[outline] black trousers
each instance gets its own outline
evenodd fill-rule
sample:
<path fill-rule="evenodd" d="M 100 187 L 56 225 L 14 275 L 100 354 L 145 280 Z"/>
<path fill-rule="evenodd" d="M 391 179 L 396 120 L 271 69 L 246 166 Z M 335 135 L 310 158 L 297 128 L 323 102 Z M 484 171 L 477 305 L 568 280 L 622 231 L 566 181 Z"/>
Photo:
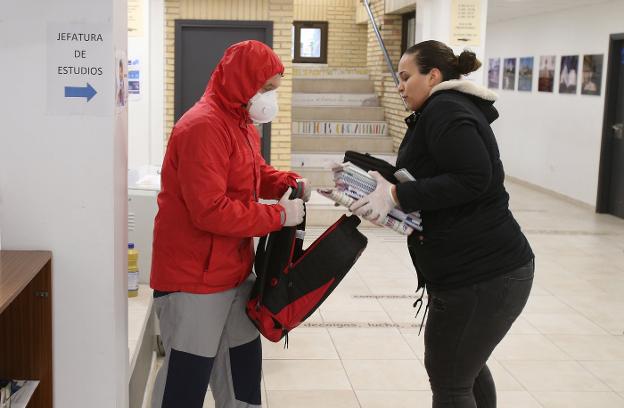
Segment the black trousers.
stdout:
<path fill-rule="evenodd" d="M 430 290 L 429 313 L 425 329 L 425 366 L 428 373 L 433 395 L 433 408 L 496 408 L 496 391 L 494 381 L 486 363 L 493 350 L 504 337 L 525 306 L 533 283 L 534 263 L 532 259 L 527 265 L 494 279 L 454 290 L 436 292 Z"/>

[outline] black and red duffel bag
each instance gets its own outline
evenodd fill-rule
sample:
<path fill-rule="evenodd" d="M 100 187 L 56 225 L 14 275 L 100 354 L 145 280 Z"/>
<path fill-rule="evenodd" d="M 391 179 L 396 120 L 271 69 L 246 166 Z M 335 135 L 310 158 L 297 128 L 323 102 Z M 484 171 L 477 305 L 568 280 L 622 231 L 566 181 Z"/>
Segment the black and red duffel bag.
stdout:
<path fill-rule="evenodd" d="M 355 263 L 367 245 L 367 238 L 356 229 L 361 220 L 356 216 L 343 216 L 329 228 L 307 248 L 303 251 L 303 237 L 305 229 L 305 221 L 296 227 L 285 227 L 260 239 L 257 250 L 254 266 L 257 278 L 246 308 L 247 314 L 263 336 L 275 343 L 308 318 L 333 291 Z"/>

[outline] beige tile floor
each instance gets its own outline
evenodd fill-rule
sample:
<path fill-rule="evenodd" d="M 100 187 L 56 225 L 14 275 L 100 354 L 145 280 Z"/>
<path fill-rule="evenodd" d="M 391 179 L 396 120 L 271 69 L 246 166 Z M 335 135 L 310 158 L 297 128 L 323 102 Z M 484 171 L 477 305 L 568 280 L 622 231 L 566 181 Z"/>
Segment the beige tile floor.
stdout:
<path fill-rule="evenodd" d="M 508 335 L 494 352 L 489 362 L 497 384 L 500 408 L 624 408 L 624 220 L 609 216 L 594 214 L 591 210 L 510 182 L 511 207 L 532 245 L 537 256 L 535 285 L 527 307 Z M 432 406 L 427 376 L 423 364 L 423 337 L 418 335 L 418 325 L 412 307 L 416 279 L 403 239 L 386 229 L 363 230 L 369 239 L 368 248 L 339 288 L 306 324 L 291 333 L 287 350 L 280 344 L 264 343 L 263 401 L 266 408 L 422 408 Z M 307 240 L 313 239 L 322 231 L 310 229 Z M 205 407 L 215 406 L 208 395 Z"/>

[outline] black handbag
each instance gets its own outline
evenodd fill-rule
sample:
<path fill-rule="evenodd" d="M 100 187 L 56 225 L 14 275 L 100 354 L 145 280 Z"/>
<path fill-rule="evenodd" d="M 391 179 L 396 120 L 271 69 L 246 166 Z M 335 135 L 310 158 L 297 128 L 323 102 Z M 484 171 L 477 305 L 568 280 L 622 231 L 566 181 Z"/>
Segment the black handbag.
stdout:
<path fill-rule="evenodd" d="M 397 184 L 399 183 L 394 174 L 397 170 L 397 168 L 384 160 L 375 157 L 367 153 L 361 153 L 348 150 L 345 154 L 343 162 L 350 162 L 355 165 L 366 171 L 377 171 L 388 181 L 393 184 Z"/>

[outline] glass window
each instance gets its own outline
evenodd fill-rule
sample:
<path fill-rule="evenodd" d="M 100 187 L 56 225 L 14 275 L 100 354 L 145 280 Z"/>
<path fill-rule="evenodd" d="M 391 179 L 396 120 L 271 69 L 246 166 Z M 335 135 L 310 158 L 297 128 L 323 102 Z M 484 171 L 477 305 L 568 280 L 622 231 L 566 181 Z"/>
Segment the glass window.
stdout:
<path fill-rule="evenodd" d="M 305 22 L 297 21 L 293 23 L 293 62 L 298 63 L 327 63 L 327 52 L 328 26 L 328 22 Z"/>
<path fill-rule="evenodd" d="M 320 58 L 321 54 L 321 28 L 302 28 L 300 32 L 300 56 L 310 58 Z"/>
<path fill-rule="evenodd" d="M 410 47 L 415 44 L 415 37 L 416 19 L 415 12 L 411 12 L 403 15 L 402 34 L 401 55 Z"/>

